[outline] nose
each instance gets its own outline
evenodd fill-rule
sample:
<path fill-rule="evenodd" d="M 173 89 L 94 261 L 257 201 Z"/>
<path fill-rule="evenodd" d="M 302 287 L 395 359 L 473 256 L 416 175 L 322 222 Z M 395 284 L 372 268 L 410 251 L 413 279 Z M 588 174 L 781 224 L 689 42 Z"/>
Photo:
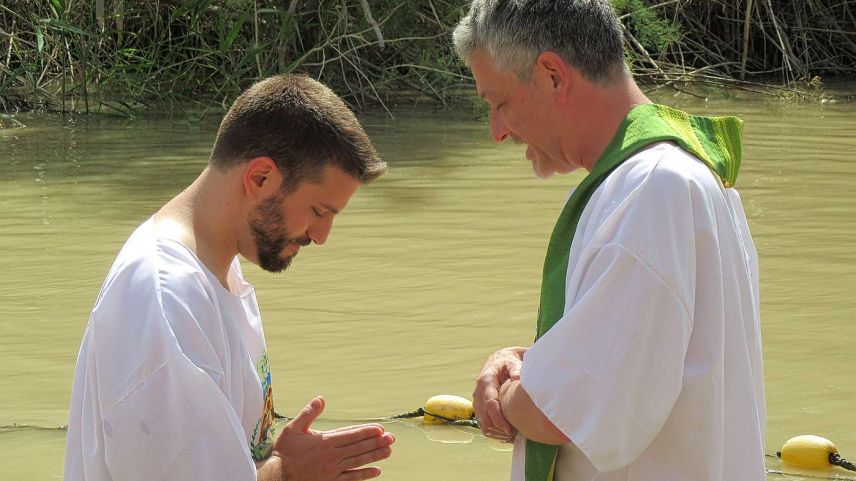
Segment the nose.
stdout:
<path fill-rule="evenodd" d="M 495 142 L 501 142 L 510 136 L 511 132 L 505 124 L 500 115 L 493 109 L 490 116 L 490 123 L 492 136 Z"/>
<path fill-rule="evenodd" d="M 332 228 L 333 214 L 328 213 L 309 226 L 307 230 L 307 235 L 311 241 L 318 245 L 322 245 L 325 243 Z"/>

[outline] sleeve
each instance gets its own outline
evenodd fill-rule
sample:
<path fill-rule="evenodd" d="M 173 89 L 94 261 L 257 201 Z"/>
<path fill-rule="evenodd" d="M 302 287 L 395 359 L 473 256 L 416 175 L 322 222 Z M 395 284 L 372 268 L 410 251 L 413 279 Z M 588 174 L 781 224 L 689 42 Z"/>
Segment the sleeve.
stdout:
<path fill-rule="evenodd" d="M 538 407 L 589 459 L 599 471 L 606 472 L 624 467 L 637 458 L 661 431 L 682 389 L 685 359 L 691 334 L 696 284 L 696 259 L 699 242 L 709 243 L 710 208 L 700 189 L 682 171 L 688 162 L 675 162 L 668 167 L 659 167 L 615 209 L 601 219 L 590 219 L 597 228 L 579 252 L 568 274 L 565 315 L 525 353 L 521 377 L 523 387 Z M 617 195 L 605 195 L 594 208 L 614 204 Z M 711 175 L 705 169 L 697 175 L 704 180 Z"/>
<path fill-rule="evenodd" d="M 589 459 L 599 471 L 606 472 L 621 468 L 639 456 L 662 428 L 681 390 L 684 358 L 687 350 L 691 325 L 686 310 L 674 293 L 648 265 L 621 245 L 611 244 L 601 247 L 589 266 L 588 287 L 555 326 L 537 341 L 525 354 L 521 376 L 523 387 L 538 407 Z"/>
<path fill-rule="evenodd" d="M 112 479 L 125 481 L 162 480 L 251 481 L 256 479 L 255 466 L 250 456 L 247 438 L 237 413 L 219 385 L 223 369 L 206 329 L 219 315 L 216 305 L 193 275 L 169 288 L 161 288 L 144 272 L 126 273 L 116 280 L 97 305 L 91 322 L 92 380 L 97 389 L 99 436 L 103 441 L 104 463 Z"/>

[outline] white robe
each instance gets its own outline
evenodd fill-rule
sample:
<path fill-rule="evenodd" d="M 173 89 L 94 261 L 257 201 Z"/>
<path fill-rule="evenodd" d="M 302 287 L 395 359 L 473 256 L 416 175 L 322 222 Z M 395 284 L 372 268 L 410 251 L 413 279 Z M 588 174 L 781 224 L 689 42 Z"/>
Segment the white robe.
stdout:
<path fill-rule="evenodd" d="M 252 453 L 269 444 L 272 405 L 267 407 L 263 392 L 270 395 L 270 379 L 263 331 L 253 287 L 243 280 L 237 259 L 233 260 L 228 277 L 232 293 L 224 288 L 189 249 L 174 241 L 158 238 L 151 219 L 140 226 L 124 245 L 107 277 L 92 312 L 83 339 L 75 371 L 65 458 L 64 481 L 147 481 L 168 480 L 249 481 L 257 479 Z"/>
<path fill-rule="evenodd" d="M 761 481 L 765 479 L 763 444 L 766 417 L 761 353 L 757 256 L 737 191 L 725 188 L 703 163 L 671 143 L 658 143 L 633 156 L 615 170 L 595 192 L 582 213 L 571 247 L 564 316 L 525 353 L 520 382 L 538 407 L 572 442 L 560 447 L 555 481 Z M 525 442 L 521 435 L 515 441 L 511 480 L 523 481 Z"/>

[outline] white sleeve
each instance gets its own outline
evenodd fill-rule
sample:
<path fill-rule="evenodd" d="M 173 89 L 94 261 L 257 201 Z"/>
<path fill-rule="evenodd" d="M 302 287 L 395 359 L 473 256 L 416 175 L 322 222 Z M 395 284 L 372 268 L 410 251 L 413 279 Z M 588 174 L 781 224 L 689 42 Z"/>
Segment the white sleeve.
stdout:
<path fill-rule="evenodd" d="M 639 258 L 620 244 L 608 244 L 599 248 L 590 263 L 572 308 L 525 353 L 521 376 L 523 387 L 539 408 L 589 459 L 599 471 L 606 472 L 621 468 L 639 456 L 661 429 L 681 390 L 684 359 L 692 326 L 685 307 L 661 277 Z"/>
<path fill-rule="evenodd" d="M 151 286 L 151 277 L 131 272 L 116 281 L 97 306 L 90 324 L 93 355 L 88 371 L 97 390 L 95 400 L 100 417 L 95 426 L 103 443 L 104 463 L 112 479 L 126 481 L 182 480 L 231 481 L 252 481 L 256 479 L 255 466 L 250 455 L 248 442 L 238 415 L 219 385 L 223 369 L 218 359 L 211 357 L 218 342 L 205 336 L 206 328 L 219 313 L 198 282 L 178 287 L 172 291 Z"/>

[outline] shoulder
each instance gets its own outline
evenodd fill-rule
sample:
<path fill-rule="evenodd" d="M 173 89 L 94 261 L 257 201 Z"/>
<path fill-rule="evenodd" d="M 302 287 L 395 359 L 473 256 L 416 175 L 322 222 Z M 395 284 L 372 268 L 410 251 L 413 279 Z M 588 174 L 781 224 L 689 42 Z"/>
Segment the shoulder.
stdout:
<path fill-rule="evenodd" d="M 168 365 L 174 360 L 192 359 L 197 366 L 213 373 L 222 371 L 216 352 L 223 342 L 214 287 L 193 255 L 178 243 L 158 239 L 145 222 L 130 237 L 119 253 L 105 281 L 90 318 L 90 349 L 94 352 L 99 369 L 99 377 L 110 392 L 101 393 L 108 399 L 120 399 L 153 372 Z"/>
<path fill-rule="evenodd" d="M 703 191 L 721 191 L 722 187 L 715 174 L 698 158 L 674 144 L 667 142 L 662 142 L 653 145 L 635 154 L 613 172 L 607 179 L 605 183 L 617 183 L 626 184 L 626 188 L 635 190 L 640 187 L 640 195 L 647 188 L 659 191 L 664 190 L 671 195 L 683 195 L 687 193 L 687 189 L 699 189 Z"/>
<path fill-rule="evenodd" d="M 657 271 L 665 271 L 684 264 L 691 265 L 697 233 L 711 228 L 715 223 L 716 205 L 724 202 L 725 196 L 717 178 L 700 160 L 673 144 L 657 143 L 635 154 L 608 176 L 592 197 L 580 221 L 582 228 L 582 245 L 592 250 L 607 244 L 619 244 Z"/>
<path fill-rule="evenodd" d="M 99 309 L 112 298 L 128 295 L 138 300 L 161 298 L 163 294 L 180 296 L 207 293 L 211 288 L 211 282 L 199 260 L 185 247 L 177 242 L 156 236 L 149 221 L 137 228 L 122 247 L 107 275 L 96 303 L 95 310 Z"/>
<path fill-rule="evenodd" d="M 651 215 L 661 219 L 673 215 L 692 214 L 693 206 L 706 203 L 710 200 L 724 197 L 722 185 L 714 173 L 699 159 L 673 144 L 662 142 L 653 145 L 633 155 L 611 173 L 593 195 L 590 202 L 591 220 L 598 223 L 614 216 L 639 215 Z"/>

